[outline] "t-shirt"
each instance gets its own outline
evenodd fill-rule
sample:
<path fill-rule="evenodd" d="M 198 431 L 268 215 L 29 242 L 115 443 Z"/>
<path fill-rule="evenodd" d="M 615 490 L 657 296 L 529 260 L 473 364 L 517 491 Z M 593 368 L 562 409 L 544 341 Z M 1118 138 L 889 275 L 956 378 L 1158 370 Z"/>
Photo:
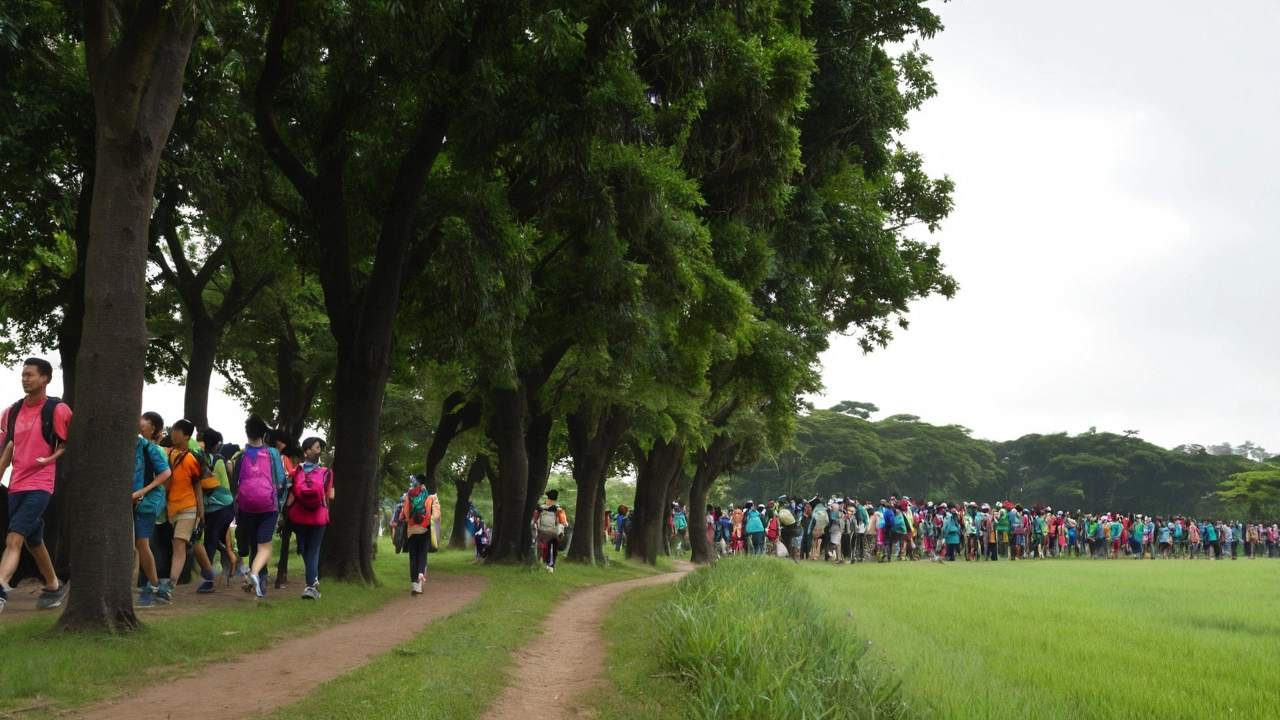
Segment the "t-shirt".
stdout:
<path fill-rule="evenodd" d="M 748 512 L 745 531 L 749 533 L 756 532 L 763 532 L 764 528 L 760 513 L 757 510 L 753 509 Z"/>
<path fill-rule="evenodd" d="M 24 402 L 19 411 L 14 426 L 14 448 L 9 493 L 41 490 L 52 493 L 54 489 L 56 470 L 56 461 L 41 465 L 36 458 L 47 457 L 53 453 L 53 448 L 44 440 L 42 425 L 43 401 L 31 407 Z M 66 438 L 72 413 L 67 403 L 59 403 L 54 410 L 53 429 L 57 437 Z M 0 416 L 0 454 L 11 439 L 5 437 L 9 424 L 9 416 L 12 406 L 8 406 Z"/>
<path fill-rule="evenodd" d="M 1171 542 L 1172 531 L 1168 526 L 1164 526 L 1159 529 L 1158 536 L 1158 542 L 1163 543 Z"/>
<path fill-rule="evenodd" d="M 181 512 L 193 510 L 198 506 L 195 494 L 198 490 L 200 481 L 200 467 L 196 456 L 189 451 L 171 447 L 168 457 L 172 473 L 164 484 L 167 495 L 167 513 L 171 519 Z"/>

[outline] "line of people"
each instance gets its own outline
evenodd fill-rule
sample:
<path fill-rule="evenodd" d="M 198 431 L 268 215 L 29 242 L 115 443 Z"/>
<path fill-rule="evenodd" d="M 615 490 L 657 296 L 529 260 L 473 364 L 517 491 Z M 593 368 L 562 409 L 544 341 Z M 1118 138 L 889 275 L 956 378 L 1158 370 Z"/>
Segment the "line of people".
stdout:
<path fill-rule="evenodd" d="M 200 580 L 196 593 L 215 592 L 213 558 L 220 557 L 228 585 L 233 576 L 243 577 L 245 591 L 265 597 L 274 535 L 278 527 L 283 541 L 275 588 L 286 588 L 290 537 L 294 537 L 305 567 L 304 599 L 320 599 L 318 583 L 320 549 L 334 494 L 333 473 L 319 462 L 327 443 L 315 436 L 294 447 L 255 414 L 245 422 L 246 446 L 224 445 L 222 434 L 211 428 L 198 428 L 186 419 L 175 421 L 166 433 L 163 417 L 150 411 L 140 416 L 132 490 L 137 604 L 142 607 L 172 603 L 175 583 L 183 573 L 189 548 Z M 45 582 L 36 607 L 46 609 L 61 606 L 68 586 L 58 578 L 44 542 L 45 514 L 55 488 L 57 465 L 72 427 L 72 413 L 67 404 L 46 394 L 53 373 L 49 361 L 30 357 L 22 367 L 23 398 L 0 413 L 0 475 L 12 467 L 8 490 L 8 530 L 0 566 L 0 612 L 4 607 L 24 548 L 32 556 Z"/>
<path fill-rule="evenodd" d="M 893 496 L 876 504 L 847 498 L 797 500 L 784 496 L 760 505 L 749 500 L 736 507 L 707 506 L 706 536 L 721 554 L 775 554 L 795 560 L 818 559 L 846 562 L 930 559 L 942 561 L 1065 557 L 1160 559 L 1280 557 L 1280 527 L 1276 524 L 1229 522 L 1180 516 L 1166 518 L 1130 513 L 1075 514 L 1038 505 L 1028 508 L 1008 501 L 996 504 L 915 502 L 910 498 Z"/>

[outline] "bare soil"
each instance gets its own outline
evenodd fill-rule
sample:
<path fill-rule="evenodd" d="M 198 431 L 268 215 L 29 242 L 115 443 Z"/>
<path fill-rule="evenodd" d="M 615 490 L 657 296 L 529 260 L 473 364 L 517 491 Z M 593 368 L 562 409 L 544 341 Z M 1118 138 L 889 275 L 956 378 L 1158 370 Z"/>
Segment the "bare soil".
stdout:
<path fill-rule="evenodd" d="M 134 720 L 151 717 L 180 717 L 186 720 L 222 720 L 255 716 L 302 700 L 318 685 L 362 665 L 372 657 L 405 642 L 432 621 L 460 609 L 479 598 L 488 583 L 484 576 L 436 576 L 430 578 L 422 596 L 406 596 L 395 599 L 376 611 L 303 638 L 282 642 L 267 650 L 249 654 L 230 661 L 202 666 L 193 674 L 166 679 L 132 696 L 86 706 L 73 712 L 71 716 L 107 720 Z M 252 691 L 233 688 L 225 680 L 253 678 Z M 252 598 L 238 590 L 232 594 Z"/>
<path fill-rule="evenodd" d="M 674 582 L 692 570 L 691 563 L 677 562 L 678 572 L 590 587 L 572 593 L 554 609 L 543 624 L 543 634 L 517 651 L 517 667 L 512 675 L 510 684 L 485 713 L 486 720 L 562 720 L 566 718 L 590 717 L 589 710 L 578 705 L 584 695 L 605 682 L 603 675 L 606 649 L 600 628 L 615 600 L 625 592 L 639 587 Z"/>

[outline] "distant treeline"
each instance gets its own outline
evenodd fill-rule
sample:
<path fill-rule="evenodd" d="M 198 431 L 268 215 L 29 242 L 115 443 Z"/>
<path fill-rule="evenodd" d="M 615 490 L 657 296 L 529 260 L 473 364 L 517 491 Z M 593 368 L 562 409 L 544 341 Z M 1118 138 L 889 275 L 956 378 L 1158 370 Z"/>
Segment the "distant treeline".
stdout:
<path fill-rule="evenodd" d="M 1119 434 L 1090 430 L 1081 434 L 1032 434 L 1001 443 L 972 437 L 970 429 L 957 425 L 934 426 L 911 415 L 895 415 L 873 422 L 869 416 L 879 409 L 868 403 L 845 402 L 827 410 L 816 410 L 799 420 L 793 448 L 736 473 L 725 487 L 727 500 L 776 497 L 781 494 L 846 495 L 875 500 L 895 493 L 925 500 L 954 501 L 1013 501 L 1029 505 L 1038 503 L 1066 510 L 1140 512 L 1155 515 L 1245 513 L 1256 519 L 1274 519 L 1280 504 L 1280 469 L 1264 460 L 1266 452 L 1249 442 L 1239 447 L 1184 445 L 1168 450 L 1141 439 L 1134 430 Z"/>

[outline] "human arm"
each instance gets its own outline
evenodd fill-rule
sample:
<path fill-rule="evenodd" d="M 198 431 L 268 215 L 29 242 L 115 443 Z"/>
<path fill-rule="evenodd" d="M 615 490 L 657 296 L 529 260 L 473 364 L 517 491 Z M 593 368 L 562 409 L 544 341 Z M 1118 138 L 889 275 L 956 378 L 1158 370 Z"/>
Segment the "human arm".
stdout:
<path fill-rule="evenodd" d="M 433 495 L 432 496 L 431 522 L 435 522 L 441 520 L 441 509 L 439 500 L 437 496 Z"/>
<path fill-rule="evenodd" d="M 37 457 L 36 462 L 42 465 L 45 465 L 55 461 L 62 456 L 65 451 L 65 444 L 59 444 L 56 450 L 50 455 L 46 457 Z"/>

